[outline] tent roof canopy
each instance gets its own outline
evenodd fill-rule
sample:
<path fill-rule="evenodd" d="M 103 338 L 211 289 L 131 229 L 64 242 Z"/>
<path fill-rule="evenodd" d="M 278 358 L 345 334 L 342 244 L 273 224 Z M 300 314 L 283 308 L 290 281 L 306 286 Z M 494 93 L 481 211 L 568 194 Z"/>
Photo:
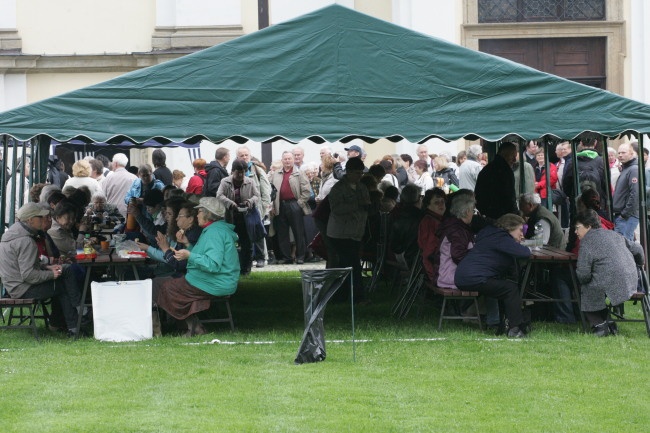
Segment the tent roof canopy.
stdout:
<path fill-rule="evenodd" d="M 91 142 L 180 142 L 195 143 L 205 139 L 218 143 L 228 139 L 264 141 L 280 138 L 295 142 L 313 135 L 327 141 L 348 141 L 354 137 L 373 141 L 381 137 L 402 138 L 419 143 L 435 136 L 447 140 L 469 137 L 497 141 L 512 133 L 523 138 L 552 137 L 571 139 L 588 130 L 611 137 L 626 133 L 650 133 L 650 106 L 602 90 L 579 84 L 500 58 L 436 39 L 334 4 L 314 12 L 162 64 L 132 72 L 98 84 L 57 96 L 0 114 L 0 133 L 24 141 L 42 134 L 63 142 L 75 139 Z"/>

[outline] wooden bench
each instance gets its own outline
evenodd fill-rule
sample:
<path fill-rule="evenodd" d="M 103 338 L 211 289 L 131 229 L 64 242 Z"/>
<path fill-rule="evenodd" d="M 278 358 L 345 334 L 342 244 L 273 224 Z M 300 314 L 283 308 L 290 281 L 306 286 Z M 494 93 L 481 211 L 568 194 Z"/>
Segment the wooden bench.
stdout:
<path fill-rule="evenodd" d="M 434 286 L 429 282 L 429 289 L 434 292 L 434 294 L 442 296 L 443 300 L 438 326 L 438 330 L 442 330 L 442 323 L 444 319 L 455 320 L 476 320 L 481 330 L 482 328 L 482 322 L 480 316 L 478 301 L 479 293 L 474 291 L 468 292 L 450 288 L 443 288 Z M 450 300 L 472 300 L 476 313 L 474 316 L 463 316 L 462 314 L 454 315 L 446 315 L 447 301 Z"/>
<path fill-rule="evenodd" d="M 0 325 L 0 329 L 31 329 L 36 340 L 39 340 L 38 329 L 36 319 L 44 319 L 47 327 L 49 317 L 49 313 L 47 309 L 45 300 L 31 299 L 15 299 L 4 297 L 0 299 L 0 308 L 2 311 L 2 322 Z M 39 315 L 37 310 L 41 310 Z"/>

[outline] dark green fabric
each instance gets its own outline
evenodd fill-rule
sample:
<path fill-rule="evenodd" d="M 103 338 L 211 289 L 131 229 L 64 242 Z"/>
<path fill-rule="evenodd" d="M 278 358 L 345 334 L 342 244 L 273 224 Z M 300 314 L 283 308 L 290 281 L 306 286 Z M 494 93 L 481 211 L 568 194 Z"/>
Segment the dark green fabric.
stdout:
<path fill-rule="evenodd" d="M 400 135 L 415 143 L 434 135 L 448 139 L 477 135 L 494 142 L 512 132 L 524 138 L 536 138 L 548 133 L 568 140 L 587 130 L 613 137 L 624 131 L 650 132 L 650 106 L 611 93 L 572 82 L 505 60 L 415 32 L 335 4 L 301 17 L 156 66 L 128 73 L 121 77 L 0 114 L 0 134 L 8 134 L 23 141 L 42 133 L 63 142 L 79 135 L 95 142 L 120 141 L 125 137 L 139 143 L 155 138 L 163 142 L 195 141 L 204 137 L 216 143 L 233 136 L 244 136 L 259 142 L 277 136 L 296 141 L 316 134 L 331 142 L 354 134 L 376 138 Z"/>

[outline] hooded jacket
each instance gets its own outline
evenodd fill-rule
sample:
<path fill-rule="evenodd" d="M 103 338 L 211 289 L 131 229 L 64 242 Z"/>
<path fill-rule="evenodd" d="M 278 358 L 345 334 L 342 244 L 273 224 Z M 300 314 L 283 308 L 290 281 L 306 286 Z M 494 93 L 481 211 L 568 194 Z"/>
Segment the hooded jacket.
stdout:
<path fill-rule="evenodd" d="M 53 272 L 41 267 L 38 250 L 35 239 L 36 233 L 27 228 L 25 224 L 18 222 L 10 227 L 4 234 L 0 243 L 0 277 L 5 288 L 11 298 L 21 298 L 31 286 L 55 279 Z"/>
<path fill-rule="evenodd" d="M 236 291 L 240 272 L 240 264 L 236 246 L 238 238 L 233 225 L 221 220 L 213 223 L 204 228 L 196 244 L 188 247 L 190 254 L 187 265 L 186 281 L 195 287 L 214 296 L 223 296 L 232 294 Z"/>
<path fill-rule="evenodd" d="M 222 166 L 218 161 L 214 160 L 205 166 L 206 178 L 205 184 L 203 190 L 203 195 L 207 197 L 216 197 L 217 192 L 222 179 L 223 179 L 229 175 L 225 167 Z"/>
<path fill-rule="evenodd" d="M 530 251 L 527 247 L 520 244 L 505 230 L 494 226 L 488 225 L 478 233 L 474 246 L 460 262 L 457 267 L 454 280 L 457 287 L 461 288 L 481 284 L 492 278 L 504 278 L 508 276 L 515 266 L 517 258 L 530 258 Z"/>

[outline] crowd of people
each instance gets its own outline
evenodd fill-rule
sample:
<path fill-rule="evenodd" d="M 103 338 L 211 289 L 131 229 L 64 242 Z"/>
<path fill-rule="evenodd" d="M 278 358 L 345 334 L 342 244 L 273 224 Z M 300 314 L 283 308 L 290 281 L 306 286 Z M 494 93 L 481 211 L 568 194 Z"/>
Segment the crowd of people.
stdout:
<path fill-rule="evenodd" d="M 415 155 L 386 155 L 369 165 L 363 148 L 352 144 L 340 155 L 323 145 L 318 163 L 304 162 L 304 150 L 298 146 L 286 151 L 268 168 L 243 145 L 231 156 L 228 148 L 218 147 L 213 161 L 194 159 L 192 176 L 167 167 L 165 153 L 158 149 L 152 153 L 152 163 L 129 168 L 127 155 L 116 153 L 110 161 L 100 157 L 75 161 L 70 177 L 55 157 L 51 157 L 46 184 L 28 185 L 29 162 L 20 165 L 9 181 L 22 177 L 26 194 L 22 208 L 17 194 L 5 197 L 6 211 L 14 208 L 16 221 L 1 239 L 0 250 L 8 259 L 0 263 L 0 277 L 10 297 L 56 298 L 58 305 L 51 324 L 73 335 L 78 334 L 79 294 L 84 270 L 70 260 L 95 221 L 112 221 L 156 263 L 153 299 L 158 308 L 187 325 L 187 336 L 205 333 L 196 315 L 209 307 L 211 297 L 235 293 L 239 278 L 270 263 L 297 264 L 325 259 L 327 267 L 351 267 L 355 301 L 369 302 L 362 278 L 361 260 L 375 260 L 382 218 L 388 218 L 389 253 L 406 268 L 419 259 L 431 284 L 482 293 L 488 325 L 514 338 L 525 337 L 530 330 L 522 309 L 516 274 L 516 259 L 529 257 L 530 250 L 519 242 L 540 235 L 544 244 L 579 252 L 578 276 L 583 286 L 582 312 L 586 312 L 596 334 L 616 333 L 604 309 L 605 296 L 621 303 L 636 289 L 636 266 L 625 253 L 610 257 L 609 266 L 619 265 L 625 289 L 614 295 L 594 279 L 602 262 L 594 259 L 600 239 L 613 247 L 624 245 L 639 262 L 639 253 L 633 241 L 638 218 L 637 155 L 633 144 L 620 144 L 615 161 L 609 155 L 610 184 L 594 140 L 584 140 L 573 159 L 569 142 L 558 143 L 546 174 L 545 151 L 534 141 L 528 142 L 520 162 L 517 144 L 504 141 L 489 164 L 481 146 L 474 144 L 457 155 L 430 154 L 426 145 L 418 146 Z M 551 277 L 554 296 L 567 301 L 556 306 L 552 319 L 568 324 L 577 321 L 563 271 L 557 270 Z M 614 221 L 601 206 L 611 187 Z M 583 194 L 575 197 L 574 186 L 577 181 Z M 621 239 L 602 233 L 611 228 Z"/>

